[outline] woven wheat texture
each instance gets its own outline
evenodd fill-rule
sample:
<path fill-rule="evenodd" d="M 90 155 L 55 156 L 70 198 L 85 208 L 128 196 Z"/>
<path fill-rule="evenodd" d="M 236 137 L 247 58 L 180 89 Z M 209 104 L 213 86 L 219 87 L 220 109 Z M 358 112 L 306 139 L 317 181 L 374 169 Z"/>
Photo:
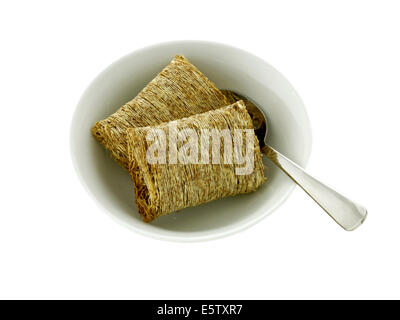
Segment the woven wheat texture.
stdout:
<path fill-rule="evenodd" d="M 111 152 L 111 156 L 124 167 L 128 170 L 128 156 L 126 146 L 126 129 L 154 125 L 204 112 L 210 110 L 229 105 L 227 98 L 220 92 L 210 80 L 205 76 L 183 56 L 176 56 L 133 100 L 128 102 L 112 115 L 107 118 L 96 123 L 91 130 L 96 139 L 107 149 Z"/>
<path fill-rule="evenodd" d="M 161 129 L 166 135 L 168 140 L 170 130 L 175 130 L 181 143 L 185 140 L 184 128 L 192 128 L 200 137 L 201 129 L 213 129 L 250 129 L 254 133 L 252 122 L 243 102 L 239 101 L 229 106 L 199 114 L 186 118 L 156 126 L 131 129 L 127 130 L 128 151 L 130 163 L 129 169 L 135 188 L 136 202 L 140 213 L 145 221 L 149 222 L 162 215 L 224 197 L 255 191 L 265 180 L 259 144 L 257 139 L 254 135 L 254 168 L 253 172 L 247 175 L 237 175 L 235 169 L 242 166 L 234 163 L 230 164 L 223 163 L 219 164 L 184 164 L 180 163 L 172 164 L 149 164 L 146 158 L 146 151 L 153 142 L 147 142 L 146 137 L 150 130 Z M 246 145 L 243 141 L 241 152 L 245 154 Z M 223 146 L 221 142 L 221 155 Z"/>

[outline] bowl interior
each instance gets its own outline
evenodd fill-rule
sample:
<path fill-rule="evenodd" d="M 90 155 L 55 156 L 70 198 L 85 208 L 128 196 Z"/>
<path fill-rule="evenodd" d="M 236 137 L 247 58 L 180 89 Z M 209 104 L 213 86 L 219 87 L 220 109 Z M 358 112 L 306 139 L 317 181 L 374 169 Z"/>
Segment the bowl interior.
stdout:
<path fill-rule="evenodd" d="M 244 51 L 229 46 L 206 42 L 184 41 L 157 45 L 137 51 L 117 61 L 100 74 L 92 83 L 82 96 L 74 115 L 71 130 L 71 150 L 75 167 L 83 183 L 99 204 L 121 222 L 147 235 L 174 240 L 206 239 L 225 235 L 249 226 L 270 213 L 285 200 L 295 185 L 271 163 L 265 158 L 267 183 L 256 192 L 216 201 L 165 216 L 149 224 L 142 222 L 134 202 L 134 193 L 129 174 L 116 164 L 104 149 L 90 134 L 90 128 L 97 121 L 106 117 L 118 109 L 122 104 L 131 99 L 177 54 L 183 54 L 220 88 L 230 89 L 249 97 L 262 108 L 267 115 L 269 123 L 269 143 L 301 165 L 305 165 L 310 154 L 311 140 L 310 125 L 301 100 L 286 79 L 266 62 Z"/>

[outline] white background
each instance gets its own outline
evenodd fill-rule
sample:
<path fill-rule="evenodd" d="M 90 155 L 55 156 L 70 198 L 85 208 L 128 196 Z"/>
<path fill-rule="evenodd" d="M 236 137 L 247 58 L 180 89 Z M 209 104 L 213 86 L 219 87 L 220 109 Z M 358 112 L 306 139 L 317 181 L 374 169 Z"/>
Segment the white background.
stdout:
<path fill-rule="evenodd" d="M 399 1 L 187 1 L 114 1 L 1 1 L 0 8 L 1 165 L 0 170 L 0 298 L 134 298 L 138 299 L 213 298 L 400 298 L 400 227 L 399 194 L 400 26 Z M 145 238 L 119 225 L 102 212 L 82 187 L 73 169 L 69 152 L 69 131 L 72 114 L 80 96 L 93 78 L 113 61 L 134 50 L 154 43 L 182 39 L 196 39 L 217 41 L 240 47 L 261 57 L 273 65 L 289 79 L 305 102 L 313 128 L 313 149 L 308 170 L 367 207 L 370 215 L 364 225 L 352 233 L 344 232 L 310 199 L 299 189 L 273 214 L 248 230 L 221 240 L 198 243 L 172 243 Z"/>

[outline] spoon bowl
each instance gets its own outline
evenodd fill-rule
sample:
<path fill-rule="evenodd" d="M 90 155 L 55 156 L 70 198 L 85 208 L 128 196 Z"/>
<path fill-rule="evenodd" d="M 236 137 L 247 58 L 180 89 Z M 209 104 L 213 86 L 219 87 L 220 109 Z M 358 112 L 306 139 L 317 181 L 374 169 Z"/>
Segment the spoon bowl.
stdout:
<path fill-rule="evenodd" d="M 267 144 L 268 123 L 267 118 L 262 109 L 249 99 L 233 91 L 227 90 L 222 90 L 231 102 L 242 100 L 245 104 L 250 115 L 253 121 L 254 130 L 259 142 L 261 150 L 276 166 L 284 172 L 298 185 L 332 218 L 342 227 L 347 231 L 351 231 L 355 229 L 365 221 L 367 214 L 367 210 L 360 205 L 353 202 L 326 185 L 316 179 L 307 173 L 298 165 Z"/>

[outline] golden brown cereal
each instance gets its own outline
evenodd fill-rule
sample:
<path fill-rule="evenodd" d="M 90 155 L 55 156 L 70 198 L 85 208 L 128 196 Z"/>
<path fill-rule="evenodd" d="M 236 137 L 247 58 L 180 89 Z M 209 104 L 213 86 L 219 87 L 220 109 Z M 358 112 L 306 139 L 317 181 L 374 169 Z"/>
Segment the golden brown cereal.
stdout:
<path fill-rule="evenodd" d="M 135 187 L 136 201 L 140 213 L 145 221 L 149 222 L 162 215 L 217 199 L 242 193 L 246 193 L 254 191 L 265 181 L 264 172 L 258 140 L 255 136 L 251 119 L 243 102 L 239 101 L 229 106 L 199 114 L 186 118 L 154 126 L 130 129 L 127 131 L 128 153 L 130 162 L 129 169 Z M 190 152 L 180 154 L 184 162 L 179 161 L 175 164 L 170 163 L 170 145 L 165 149 L 166 163 L 149 164 L 146 154 L 156 140 L 161 145 L 168 141 L 172 134 L 177 134 L 177 150 L 181 150 L 182 146 L 187 143 L 187 129 L 193 129 L 197 136 L 200 137 L 204 129 L 229 129 L 231 133 L 236 129 L 249 129 L 242 138 L 242 143 L 238 149 L 238 153 L 244 155 L 247 149 L 246 137 L 249 133 L 253 138 L 251 147 L 254 147 L 253 170 L 247 174 L 238 175 L 236 170 L 245 166 L 234 161 L 230 164 L 223 161 L 219 164 L 207 163 L 203 164 L 195 163 L 184 163 L 190 157 Z M 166 140 L 158 137 L 153 141 L 147 141 L 147 135 L 155 130 L 160 130 L 165 133 Z M 224 154 L 224 145 L 221 139 L 219 148 L 222 158 Z M 197 154 L 201 154 L 201 138 L 196 144 L 199 150 Z M 213 140 L 210 140 L 208 151 L 211 151 Z M 233 132 L 230 141 L 234 143 Z"/>
<path fill-rule="evenodd" d="M 194 66 L 184 56 L 176 56 L 133 100 L 128 102 L 117 111 L 107 118 L 96 123 L 91 130 L 96 139 L 107 149 L 111 152 L 111 156 L 124 167 L 128 170 L 128 157 L 126 147 L 126 130 L 130 128 L 140 127 L 159 124 L 165 122 L 190 116 L 199 113 L 229 105 L 229 103 L 225 96 L 217 89 L 213 83 L 209 80 Z"/>

